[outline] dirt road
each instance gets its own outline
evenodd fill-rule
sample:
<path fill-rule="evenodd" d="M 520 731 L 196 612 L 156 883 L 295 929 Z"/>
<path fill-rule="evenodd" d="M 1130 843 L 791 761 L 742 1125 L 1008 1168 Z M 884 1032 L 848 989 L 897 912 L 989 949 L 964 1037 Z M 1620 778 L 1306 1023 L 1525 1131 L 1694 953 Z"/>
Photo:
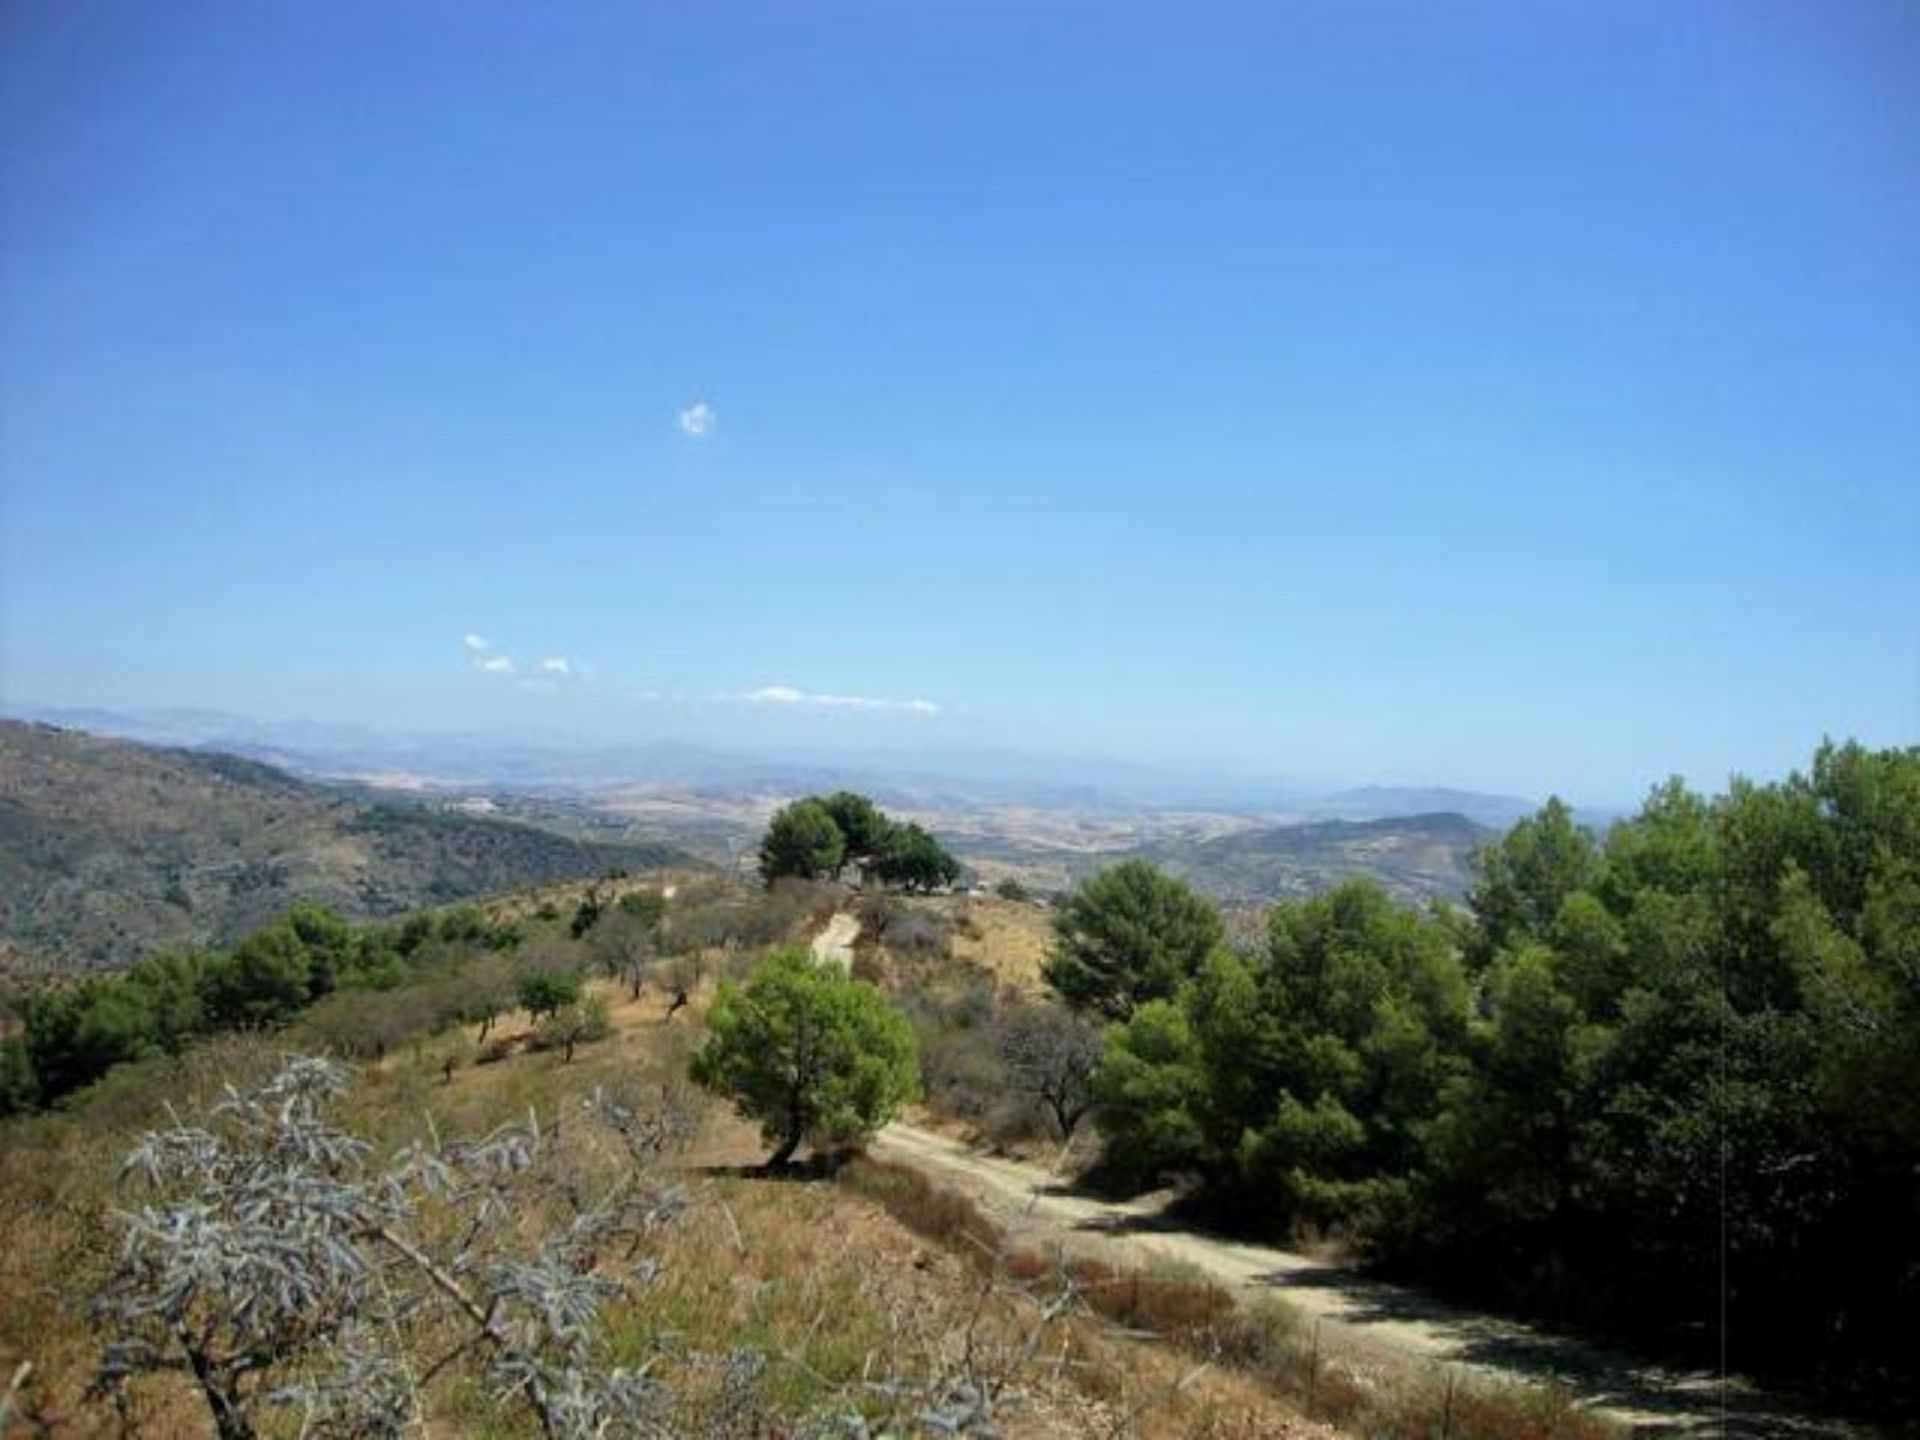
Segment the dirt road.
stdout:
<path fill-rule="evenodd" d="M 1110 1202 L 1071 1192 L 1042 1167 L 984 1155 L 948 1137 L 898 1122 L 882 1131 L 870 1147 L 876 1157 L 913 1167 L 968 1194 L 1025 1247 L 1044 1250 L 1056 1246 L 1119 1264 L 1181 1263 L 1245 1296 L 1277 1293 L 1319 1327 L 1323 1351 L 1364 1367 L 1457 1367 L 1463 1373 L 1503 1380 L 1551 1381 L 1646 1436 L 1723 1436 L 1754 1440 L 1858 1435 L 1851 1427 L 1794 1413 L 1738 1382 L 1722 1387 L 1714 1374 L 1676 1372 L 1638 1363 L 1590 1345 L 1444 1304 L 1413 1291 L 1375 1281 L 1335 1264 L 1277 1248 L 1234 1241 L 1192 1230 L 1166 1217 L 1156 1202 Z"/>
<path fill-rule="evenodd" d="M 860 923 L 856 916 L 844 911 L 833 914 L 825 927 L 810 943 L 816 961 L 835 965 L 844 970 L 850 970 L 853 956 L 853 946 L 860 933 Z"/>

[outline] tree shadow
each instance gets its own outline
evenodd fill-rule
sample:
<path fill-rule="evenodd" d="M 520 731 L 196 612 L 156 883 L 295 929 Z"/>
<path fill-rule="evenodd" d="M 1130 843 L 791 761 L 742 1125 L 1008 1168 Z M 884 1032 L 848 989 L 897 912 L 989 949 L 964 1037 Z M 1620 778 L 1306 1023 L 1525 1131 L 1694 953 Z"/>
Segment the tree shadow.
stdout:
<path fill-rule="evenodd" d="M 853 1152 L 828 1152 L 814 1154 L 777 1166 L 764 1162 L 749 1164 L 698 1164 L 683 1167 L 683 1173 L 710 1178 L 722 1178 L 789 1183 L 808 1183 L 836 1178 L 857 1155 Z"/>
<path fill-rule="evenodd" d="M 1360 1346 L 1393 1345 L 1385 1336 L 1366 1334 L 1368 1326 L 1417 1323 L 1435 1336 L 1446 1349 L 1428 1362 L 1442 1372 L 1456 1367 L 1481 1371 L 1490 1383 L 1506 1378 L 1556 1386 L 1578 1396 L 1581 1403 L 1634 1413 L 1633 1435 L 1686 1440 L 1839 1440 L 1875 1433 L 1863 1424 L 1815 1412 L 1776 1392 L 1761 1394 L 1736 1379 L 1723 1384 L 1713 1372 L 1663 1364 L 1593 1340 L 1538 1327 L 1537 1323 L 1481 1315 L 1444 1300 L 1376 1277 L 1357 1265 L 1304 1257 L 1253 1276 L 1244 1283 L 1280 1294 L 1318 1291 L 1339 1298 L 1340 1309 L 1323 1323 L 1349 1332 Z M 1075 1223 L 1074 1230 L 1111 1237 L 1175 1235 L 1231 1246 L 1266 1248 L 1262 1243 L 1172 1212 L 1110 1212 Z M 1062 1186 L 1061 1193 L 1086 1193 Z"/>

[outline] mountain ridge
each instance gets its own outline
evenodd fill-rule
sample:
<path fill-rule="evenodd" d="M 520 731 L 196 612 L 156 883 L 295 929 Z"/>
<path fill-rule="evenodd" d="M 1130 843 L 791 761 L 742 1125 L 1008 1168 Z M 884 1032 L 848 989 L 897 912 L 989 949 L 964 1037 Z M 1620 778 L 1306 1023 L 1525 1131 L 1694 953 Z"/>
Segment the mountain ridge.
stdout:
<path fill-rule="evenodd" d="M 581 840 L 533 826 L 395 799 L 369 800 L 294 776 L 258 760 L 224 753 L 153 746 L 35 723 L 0 720 L 0 973 L 59 972 L 124 965 L 162 946 L 219 944 L 266 922 L 297 900 L 318 900 L 353 918 L 376 918 L 557 879 L 686 862 L 683 852 L 665 845 Z"/>

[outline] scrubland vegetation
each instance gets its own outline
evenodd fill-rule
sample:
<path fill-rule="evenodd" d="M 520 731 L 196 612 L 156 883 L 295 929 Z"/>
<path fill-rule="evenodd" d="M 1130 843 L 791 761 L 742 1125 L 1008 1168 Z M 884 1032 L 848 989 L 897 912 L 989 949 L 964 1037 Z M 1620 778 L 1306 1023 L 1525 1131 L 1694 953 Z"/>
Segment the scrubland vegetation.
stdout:
<path fill-rule="evenodd" d="M 20 1433 L 253 1434 L 687 1434 L 1278 1435 L 1297 1428 L 1294 1409 L 1255 1377 L 1164 1352 L 1113 1325 L 1087 1280 L 1036 1256 L 1003 1255 L 926 1218 L 968 1209 L 963 1201 L 905 1203 L 870 1171 L 793 1170 L 762 1179 L 753 1134 L 686 1081 L 698 1033 L 659 986 L 636 1004 L 620 982 L 592 977 L 582 998 L 607 1003 L 614 1026 L 572 1062 L 518 1045 L 491 1059 L 466 1020 L 431 1021 L 349 1072 L 284 1054 L 330 1047 L 321 1003 L 271 1030 L 215 1034 L 180 1052 L 127 1062 L 50 1112 L 9 1122 L 0 1177 L 0 1371 L 24 1377 L 7 1404 Z M 755 903 L 719 889 L 687 895 L 667 921 Z M 592 961 L 560 915 L 521 948 L 574 946 L 582 968 Z M 509 991 L 489 1038 L 523 1039 L 532 1027 Z M 378 995 L 398 1001 L 440 982 L 423 974 Z M 715 970 L 751 966 L 752 951 L 717 948 Z"/>
<path fill-rule="evenodd" d="M 1090 1413 L 1146 1434 L 1177 1412 L 1191 1433 L 1275 1433 L 1291 1405 L 1373 1436 L 1572 1436 L 1591 1423 L 1551 1397 L 1391 1383 L 1328 1359 L 1277 1310 L 1252 1314 L 1194 1276 L 1113 1274 L 1067 1253 L 1028 1254 L 973 1207 L 908 1170 L 839 1158 L 912 1101 L 1014 1148 L 1074 1141 L 1104 1186 L 1181 1185 L 1199 1214 L 1263 1238 L 1328 1242 L 1389 1273 L 1686 1356 L 1726 1344 L 1734 1365 L 1826 1383 L 1858 1403 L 1897 1407 L 1916 1381 L 1903 1322 L 1920 1293 L 1911 1209 L 1920 1095 L 1920 754 L 1823 746 L 1809 774 L 1708 799 L 1670 783 L 1602 838 L 1552 802 L 1486 850 L 1468 907 L 1405 908 L 1361 880 L 1274 909 L 1251 944 L 1181 883 L 1142 864 L 1115 866 L 1063 898 L 926 899 L 769 871 L 766 885 L 600 883 L 524 910 L 462 908 L 361 928 L 308 905 L 227 950 L 162 956 L 122 973 L 22 996 L 4 1052 L 7 1105 L 23 1114 L 4 1128 L 5 1355 L 39 1367 L 15 1412 L 98 1429 L 117 1405 L 159 1431 L 190 1413 L 303 1414 L 318 1433 L 389 1433 L 347 1406 L 470 1430 L 507 1395 L 496 1433 L 588 1433 L 615 1409 L 675 1433 L 727 1433 L 730 1424 L 959 1428 L 1047 1414 L 1037 1433 L 1075 1433 Z M 814 1255 L 794 1218 L 871 1228 L 876 1205 L 946 1257 L 909 1256 L 993 1343 L 955 1358 L 898 1293 L 912 1279 Z M 193 1254 L 309 1256 L 320 1277 L 222 1320 L 193 1323 L 274 1279 L 271 1263 L 189 1273 L 166 1235 L 244 1221 Z M 1038 978 L 960 957 L 1011 916 L 1052 939 Z M 841 910 L 862 926 L 851 975 L 792 946 Z M 808 1292 L 770 1314 L 680 1247 L 691 1232 L 731 1253 L 753 1294 Z M 1102 1324 L 1159 1335 L 1215 1377 L 1203 1385 L 1127 1349 Z M 636 1230 L 598 1219 L 612 1195 L 663 1195 L 691 1187 Z M 114 1167 L 131 1150 L 154 1195 L 114 1194 Z M 282 1069 L 290 1051 L 358 1065 L 354 1089 L 327 1067 Z M 885 819 L 835 796 L 834 833 Z"/>

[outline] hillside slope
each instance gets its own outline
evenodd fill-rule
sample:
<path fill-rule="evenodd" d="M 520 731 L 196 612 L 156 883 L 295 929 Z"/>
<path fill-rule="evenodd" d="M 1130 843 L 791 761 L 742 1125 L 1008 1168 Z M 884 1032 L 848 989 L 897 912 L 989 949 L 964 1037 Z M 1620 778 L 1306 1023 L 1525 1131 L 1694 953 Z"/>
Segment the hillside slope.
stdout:
<path fill-rule="evenodd" d="M 1210 895 L 1230 903 L 1264 903 L 1308 896 L 1356 875 L 1373 878 L 1399 900 L 1417 902 L 1434 896 L 1461 899 L 1470 883 L 1472 853 L 1496 834 L 1456 813 L 1440 813 L 1364 821 L 1329 821 L 1242 832 L 1192 844 L 1165 844 L 1146 847 L 1141 853 Z"/>
<path fill-rule="evenodd" d="M 124 964 L 162 945 L 222 942 L 272 919 L 296 899 L 313 899 L 361 919 L 547 881 L 676 862 L 685 858 L 668 847 L 587 843 L 532 827 L 437 810 L 418 803 L 372 803 L 296 779 L 271 767 L 224 754 L 160 749 L 32 724 L 0 721 L 0 972 L 70 970 Z"/>

